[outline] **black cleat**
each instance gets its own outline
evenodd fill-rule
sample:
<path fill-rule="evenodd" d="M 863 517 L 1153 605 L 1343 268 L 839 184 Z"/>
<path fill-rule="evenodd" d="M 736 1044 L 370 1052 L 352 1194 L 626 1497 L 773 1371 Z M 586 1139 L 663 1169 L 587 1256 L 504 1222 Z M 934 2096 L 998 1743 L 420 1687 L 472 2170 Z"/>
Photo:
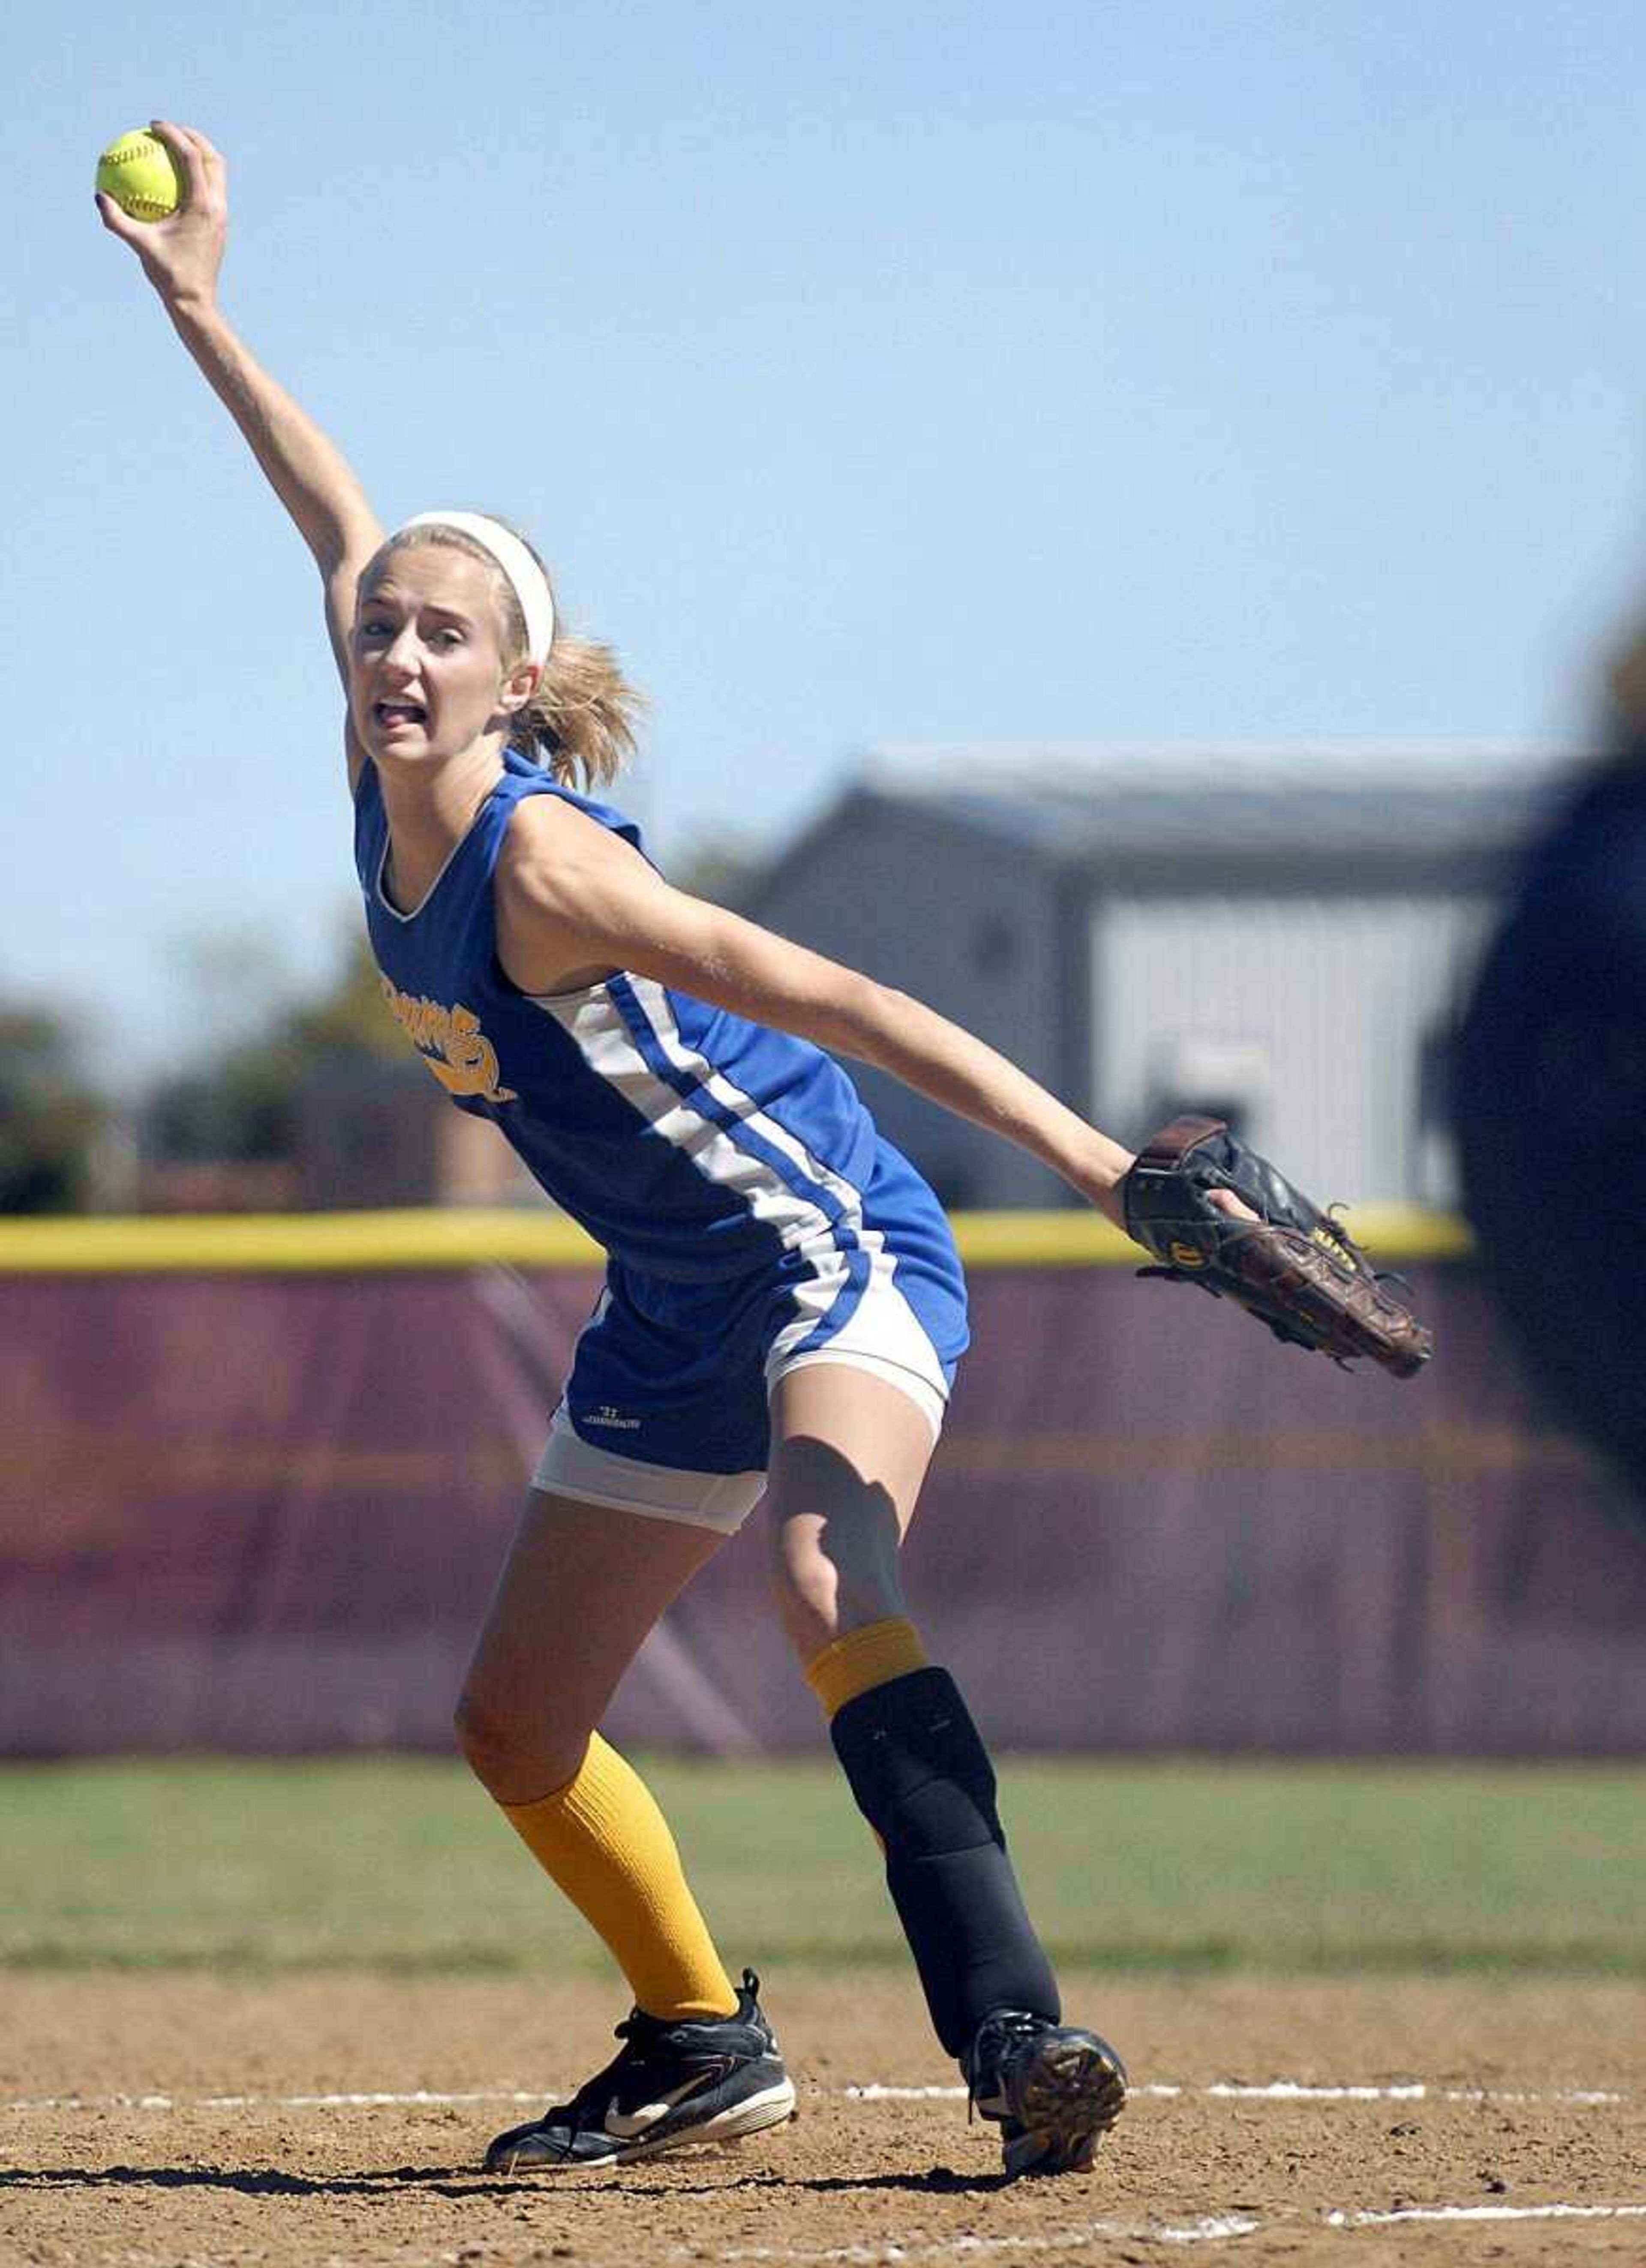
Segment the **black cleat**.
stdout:
<path fill-rule="evenodd" d="M 974 2108 L 1001 2125 L 1005 2176 L 1090 2171 L 1098 2143 L 1120 2116 L 1127 2096 L 1125 2069 L 1114 2050 L 1089 2029 L 1058 2025 L 1024 2012 L 1003 2010 L 984 2019 L 962 2067 Z"/>
<path fill-rule="evenodd" d="M 795 2111 L 795 2094 L 778 2052 L 776 2038 L 758 2005 L 759 1978 L 746 1970 L 736 2014 L 724 2019 L 665 2021 L 636 2010 L 615 2030 L 624 2045 L 614 2061 L 584 2085 L 569 2103 L 549 2109 L 540 2119 L 502 2133 L 489 2144 L 483 2165 L 488 2172 L 557 2169 L 604 2165 L 694 2145 L 729 2141 L 782 2123 Z"/>

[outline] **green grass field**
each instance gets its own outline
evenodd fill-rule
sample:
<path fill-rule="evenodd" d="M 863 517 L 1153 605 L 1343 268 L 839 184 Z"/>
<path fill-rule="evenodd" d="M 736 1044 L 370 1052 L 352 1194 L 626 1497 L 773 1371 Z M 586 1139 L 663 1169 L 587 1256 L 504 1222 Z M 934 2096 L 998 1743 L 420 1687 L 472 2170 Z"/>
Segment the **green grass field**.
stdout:
<path fill-rule="evenodd" d="M 1060 1962 L 1131 1970 L 1646 1974 L 1646 1767 L 1118 1763 L 1006 1758 L 1002 1804 L 1032 1911 Z M 145 1762 L 0 1767 L 0 1964 L 16 1967 L 176 1966 L 470 1972 L 601 1965 L 585 1930 L 546 1887 L 504 1823 L 459 1765 L 429 1759 Z M 696 1888 L 731 1959 L 766 1963 L 905 1959 L 871 1845 L 830 1762 L 752 1764 L 653 1760 L 646 1768 L 678 1830 Z"/>

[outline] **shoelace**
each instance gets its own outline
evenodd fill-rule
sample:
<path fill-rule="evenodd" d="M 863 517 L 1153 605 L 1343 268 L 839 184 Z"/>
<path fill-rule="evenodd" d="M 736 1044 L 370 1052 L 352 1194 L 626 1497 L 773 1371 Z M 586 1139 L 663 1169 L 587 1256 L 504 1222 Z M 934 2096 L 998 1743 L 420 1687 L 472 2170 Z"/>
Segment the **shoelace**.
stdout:
<path fill-rule="evenodd" d="M 747 2021 L 740 1999 L 738 2007 L 725 2018 L 686 2018 L 671 2021 L 652 2017 L 637 2007 L 630 2011 L 630 2014 L 614 2028 L 614 2037 L 624 2041 L 661 2043 L 676 2032 L 691 2027 L 715 2022 L 735 2022 Z M 749 2015 L 753 2015 L 753 2004 L 758 1999 L 759 1978 L 752 1970 L 746 1969 L 742 1977 L 742 1991 L 752 2003 Z"/>

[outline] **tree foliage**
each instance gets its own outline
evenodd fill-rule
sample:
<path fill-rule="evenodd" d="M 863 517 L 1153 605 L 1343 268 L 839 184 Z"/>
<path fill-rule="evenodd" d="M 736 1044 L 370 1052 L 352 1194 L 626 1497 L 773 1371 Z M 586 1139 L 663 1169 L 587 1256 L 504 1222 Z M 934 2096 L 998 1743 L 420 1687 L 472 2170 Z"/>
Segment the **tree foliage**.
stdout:
<path fill-rule="evenodd" d="M 90 1202 L 95 1184 L 98 1147 L 110 1123 L 111 1109 L 82 1066 L 78 1033 L 70 1020 L 52 1007 L 0 1002 L 0 1213 L 47 1213 L 80 1210 Z"/>
<path fill-rule="evenodd" d="M 217 1043 L 155 1086 L 144 1113 L 144 1147 L 151 1157 L 173 1161 L 270 1160 L 291 1154 L 298 1100 L 305 1082 L 328 1064 L 405 1057 L 405 1042 L 386 1010 L 379 978 L 363 932 L 351 937 L 336 977 L 312 997 L 268 1008 L 252 1030 Z"/>

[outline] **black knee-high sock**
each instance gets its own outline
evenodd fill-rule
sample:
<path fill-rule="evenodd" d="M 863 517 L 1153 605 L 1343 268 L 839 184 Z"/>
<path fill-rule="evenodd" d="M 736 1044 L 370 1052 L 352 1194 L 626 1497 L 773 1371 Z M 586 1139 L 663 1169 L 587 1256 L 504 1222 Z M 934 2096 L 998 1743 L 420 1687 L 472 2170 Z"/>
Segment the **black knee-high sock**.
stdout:
<path fill-rule="evenodd" d="M 882 1840 L 889 1889 L 912 1950 L 937 2036 L 947 2052 L 962 2057 L 984 2015 L 1007 2007 L 1058 2021 L 1061 2007 L 1055 1979 L 1025 1911 L 996 1808 L 996 1780 L 985 1749 L 957 1686 L 945 1670 L 929 1666 L 872 1688 L 841 1706 L 831 1721 L 831 1737 L 858 1805 Z"/>

